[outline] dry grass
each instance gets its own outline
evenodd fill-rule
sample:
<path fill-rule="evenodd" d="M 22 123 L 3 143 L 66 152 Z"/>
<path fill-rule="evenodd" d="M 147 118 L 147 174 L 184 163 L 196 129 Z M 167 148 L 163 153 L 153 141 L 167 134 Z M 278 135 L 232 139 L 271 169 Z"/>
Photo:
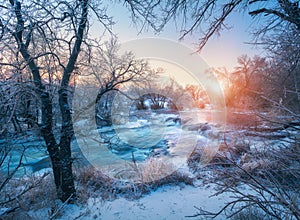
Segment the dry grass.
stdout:
<path fill-rule="evenodd" d="M 298 143 L 293 146 L 284 146 L 276 149 L 272 148 L 268 151 L 252 151 L 245 154 L 239 160 L 235 161 L 225 156 L 222 158 L 231 164 L 227 167 L 214 164 L 211 169 L 214 173 L 207 181 L 218 185 L 219 190 L 216 194 L 216 196 L 225 192 L 233 194 L 232 201 L 228 202 L 219 212 L 215 213 L 203 212 L 203 210 L 194 216 L 204 216 L 216 217 L 225 212 L 230 217 L 235 217 L 232 219 L 300 219 L 300 202 L 299 198 L 300 184 L 300 148 Z M 248 210 L 259 209 L 253 213 Z"/>
<path fill-rule="evenodd" d="M 57 198 L 56 195 L 56 188 L 54 183 L 54 179 L 52 174 L 50 174 L 46 177 L 38 184 L 27 193 L 22 197 L 22 201 L 28 205 L 28 209 L 36 208 L 40 208 L 54 205 Z M 40 181 L 40 177 L 36 177 L 30 180 L 31 181 Z M 24 184 L 28 184 L 28 181 L 24 181 Z"/>
<path fill-rule="evenodd" d="M 42 176 L 35 176 L 35 175 L 12 179 L 6 187 L 0 192 L 1 198 L 0 204 L 5 205 L 13 206 L 18 204 L 24 209 L 38 208 L 43 207 L 50 204 L 50 203 L 55 201 L 56 197 L 56 192 L 54 183 L 53 176 L 49 174 L 45 174 Z"/>
<path fill-rule="evenodd" d="M 250 151 L 250 147 L 249 143 L 244 142 L 237 138 L 232 140 L 232 143 L 229 145 L 223 141 L 219 143 L 212 143 L 215 145 L 197 146 L 191 154 L 187 161 L 188 165 L 193 172 L 198 172 L 202 170 L 204 166 L 220 166 L 225 167 L 232 166 L 231 160 L 237 161 L 245 154 Z"/>
<path fill-rule="evenodd" d="M 0 193 L 0 197 L 1 199 L 0 203 L 0 207 L 7 208 L 9 213 L 0 216 L 0 219 L 33 219 L 26 213 L 30 210 L 38 209 L 47 207 L 54 207 L 56 199 L 56 191 L 52 174 L 45 174 L 41 176 L 37 176 L 33 175 L 31 176 L 26 176 L 22 178 L 15 178 L 10 180 L 9 184 L 6 185 Z"/>
<path fill-rule="evenodd" d="M 148 183 L 155 182 L 164 178 L 175 172 L 175 168 L 172 164 L 164 162 L 163 159 L 155 158 L 151 158 L 144 164 L 137 168 L 139 169 L 138 172 L 140 175 L 140 181 L 144 183 Z"/>
<path fill-rule="evenodd" d="M 246 208 L 242 211 L 232 217 L 231 220 L 261 220 L 268 219 L 265 214 L 261 212 L 258 208 L 254 208 L 254 207 L 252 208 Z"/>
<path fill-rule="evenodd" d="M 192 185 L 194 180 L 188 174 L 181 172 L 175 170 L 174 166 L 159 159 L 149 159 L 146 163 L 140 164 L 129 164 L 119 171 L 115 172 L 113 176 L 109 176 L 103 172 L 92 167 L 85 168 L 77 171 L 75 174 L 75 178 L 78 184 L 78 190 L 77 188 L 78 195 L 82 201 L 86 201 L 90 197 L 100 196 L 104 199 L 114 199 L 120 196 L 130 199 L 134 199 L 139 198 L 143 195 L 148 193 L 152 190 L 156 189 L 161 186 L 170 184 L 174 185 L 183 184 Z"/>

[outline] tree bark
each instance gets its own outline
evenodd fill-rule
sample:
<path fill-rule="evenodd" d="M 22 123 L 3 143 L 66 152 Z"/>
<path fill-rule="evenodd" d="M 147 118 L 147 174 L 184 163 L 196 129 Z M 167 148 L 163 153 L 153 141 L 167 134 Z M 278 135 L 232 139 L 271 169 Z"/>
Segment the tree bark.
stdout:
<path fill-rule="evenodd" d="M 62 116 L 62 123 L 60 143 L 59 146 L 60 146 L 61 172 L 61 186 L 62 194 L 60 195 L 62 201 L 66 201 L 71 197 L 76 198 L 76 192 L 73 179 L 72 167 L 71 146 L 71 141 L 74 133 L 73 126 L 70 109 L 68 101 L 68 94 L 60 89 L 59 94 L 59 101 L 60 109 Z"/>
<path fill-rule="evenodd" d="M 82 8 L 81 17 L 78 28 L 76 31 L 75 41 L 74 46 L 63 74 L 59 92 L 59 102 L 62 119 L 62 123 L 60 141 L 58 144 L 53 131 L 53 111 L 52 113 L 53 104 L 44 84 L 43 83 L 39 69 L 35 61 L 28 50 L 28 42 L 24 43 L 23 38 L 24 22 L 21 11 L 21 3 L 18 1 L 10 1 L 14 11 L 17 21 L 16 27 L 13 36 L 17 42 L 18 48 L 22 56 L 27 63 L 33 77 L 35 87 L 39 97 L 41 99 L 42 113 L 42 122 L 40 126 L 41 132 L 44 139 L 51 159 L 53 172 L 58 196 L 64 203 L 66 201 L 71 202 L 76 195 L 72 170 L 71 143 L 72 137 L 74 133 L 68 96 L 69 94 L 68 89 L 71 75 L 75 67 L 80 50 L 83 41 L 84 31 L 86 29 L 88 8 L 88 0 L 84 0 L 80 3 Z"/>
<path fill-rule="evenodd" d="M 84 30 L 86 29 L 88 9 L 88 0 L 82 0 L 81 5 L 82 9 L 80 22 L 76 34 L 76 38 L 72 52 L 70 56 L 66 67 L 63 74 L 61 85 L 59 92 L 59 104 L 62 117 L 61 137 L 59 146 L 60 150 L 61 182 L 61 187 L 62 193 L 59 198 L 63 201 L 73 201 L 69 198 L 76 198 L 76 193 L 72 169 L 71 144 L 71 142 L 74 132 L 69 101 L 68 98 L 71 91 L 68 90 L 69 88 L 70 77 L 74 70 L 83 40 Z"/>

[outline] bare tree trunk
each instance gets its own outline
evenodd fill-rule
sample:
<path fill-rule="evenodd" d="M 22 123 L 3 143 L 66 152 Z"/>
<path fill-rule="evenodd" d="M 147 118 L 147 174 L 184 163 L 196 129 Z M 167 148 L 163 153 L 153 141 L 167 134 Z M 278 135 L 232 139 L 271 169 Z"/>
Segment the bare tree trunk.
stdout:
<path fill-rule="evenodd" d="M 55 139 L 55 137 L 53 132 L 53 128 L 52 117 L 53 119 L 52 106 L 53 106 L 49 96 L 49 93 L 45 91 L 40 96 L 42 103 L 42 119 L 41 132 L 46 144 L 47 148 L 47 150 L 51 159 L 55 183 L 58 194 L 60 194 L 59 192 L 61 191 L 60 187 L 61 183 L 61 163 L 60 158 L 59 147 Z"/>
<path fill-rule="evenodd" d="M 17 20 L 16 31 L 12 34 L 18 45 L 18 49 L 24 59 L 27 63 L 32 74 L 35 87 L 38 95 L 41 100 L 42 112 L 42 122 L 40 126 L 42 134 L 44 139 L 51 159 L 56 188 L 57 189 L 58 197 L 64 202 L 66 201 L 71 202 L 76 195 L 72 170 L 71 145 L 71 140 L 74 132 L 73 127 L 70 108 L 68 101 L 69 94 L 68 89 L 71 75 L 75 67 L 80 50 L 83 41 L 84 31 L 86 29 L 88 9 L 88 0 L 84 0 L 80 3 L 82 8 L 80 22 L 77 30 L 76 31 L 76 39 L 70 56 L 67 64 L 64 70 L 59 92 L 59 102 L 62 119 L 62 125 L 61 129 L 60 142 L 57 144 L 53 130 L 53 104 L 44 84 L 43 83 L 39 69 L 35 60 L 30 53 L 28 46 L 30 42 L 30 36 L 26 36 L 26 44 L 23 39 L 24 22 L 21 7 L 21 3 L 18 1 L 9 1 L 14 8 L 14 13 Z"/>
<path fill-rule="evenodd" d="M 61 136 L 60 143 L 61 175 L 61 187 L 62 191 L 61 198 L 63 202 L 69 199 L 69 197 L 75 197 L 75 188 L 73 179 L 72 166 L 71 147 L 71 143 L 72 137 L 74 133 L 71 115 L 71 113 L 68 102 L 68 95 L 66 91 L 60 90 L 59 93 L 59 101 L 60 109 L 62 116 L 62 121 Z"/>
<path fill-rule="evenodd" d="M 77 60 L 83 40 L 84 30 L 86 29 L 88 10 L 88 0 L 83 0 L 81 4 L 82 9 L 80 22 L 76 34 L 76 38 L 72 52 L 70 56 L 66 67 L 64 71 L 59 92 L 59 104 L 62 117 L 61 137 L 59 146 L 60 150 L 61 182 L 60 186 L 61 186 L 62 193 L 59 198 L 63 201 L 73 201 L 69 198 L 76 198 L 76 193 L 72 169 L 71 144 L 71 142 L 74 132 L 69 101 L 68 99 L 70 91 L 68 91 L 70 79 L 76 64 Z"/>

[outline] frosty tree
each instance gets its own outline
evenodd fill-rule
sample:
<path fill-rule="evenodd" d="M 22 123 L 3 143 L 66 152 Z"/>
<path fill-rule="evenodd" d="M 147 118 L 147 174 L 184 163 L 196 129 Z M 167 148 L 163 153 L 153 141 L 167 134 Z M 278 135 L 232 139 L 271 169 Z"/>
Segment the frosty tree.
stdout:
<path fill-rule="evenodd" d="M 70 82 L 83 43 L 86 38 L 86 32 L 88 16 L 89 0 L 79 1 L 28 1 L 24 2 L 11 0 L 1 2 L 1 17 L 0 24 L 2 33 L 1 38 L 2 49 L 9 52 L 14 52 L 17 58 L 17 62 L 22 62 L 22 69 L 29 72 L 34 86 L 33 89 L 41 101 L 42 121 L 39 126 L 52 162 L 53 171 L 58 195 L 61 200 L 65 201 L 75 196 L 75 189 L 72 171 L 72 164 L 70 144 L 73 132 L 69 99 L 70 89 Z M 62 123 L 60 136 L 58 142 L 54 134 L 53 127 L 53 104 L 51 96 L 47 87 L 53 83 L 49 81 L 44 76 L 55 74 L 55 83 L 58 87 L 59 105 L 62 118 Z M 11 60 L 5 60 L 8 66 Z"/>

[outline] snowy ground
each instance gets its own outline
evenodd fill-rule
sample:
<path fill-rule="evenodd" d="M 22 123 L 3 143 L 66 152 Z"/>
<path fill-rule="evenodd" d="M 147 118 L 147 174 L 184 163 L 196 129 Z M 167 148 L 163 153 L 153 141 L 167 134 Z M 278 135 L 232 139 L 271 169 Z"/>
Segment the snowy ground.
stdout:
<path fill-rule="evenodd" d="M 87 203 L 83 205 L 73 204 L 64 206 L 57 215 L 57 219 L 65 220 L 68 219 L 103 219 L 112 220 L 116 219 L 129 220 L 147 219 L 156 220 L 163 220 L 196 219 L 186 217 L 197 213 L 197 209 L 193 206 L 196 206 L 205 210 L 215 212 L 219 210 L 229 198 L 228 194 L 223 194 L 218 196 L 210 197 L 213 193 L 217 192 L 213 188 L 208 186 L 204 187 L 184 186 L 164 186 L 137 200 L 132 201 L 121 198 L 111 201 L 103 201 L 98 198 L 90 198 Z M 50 208 L 41 210 L 31 211 L 28 214 L 35 219 L 45 219 L 49 218 L 49 214 Z M 218 219 L 224 219 L 224 216 L 220 216 Z"/>

